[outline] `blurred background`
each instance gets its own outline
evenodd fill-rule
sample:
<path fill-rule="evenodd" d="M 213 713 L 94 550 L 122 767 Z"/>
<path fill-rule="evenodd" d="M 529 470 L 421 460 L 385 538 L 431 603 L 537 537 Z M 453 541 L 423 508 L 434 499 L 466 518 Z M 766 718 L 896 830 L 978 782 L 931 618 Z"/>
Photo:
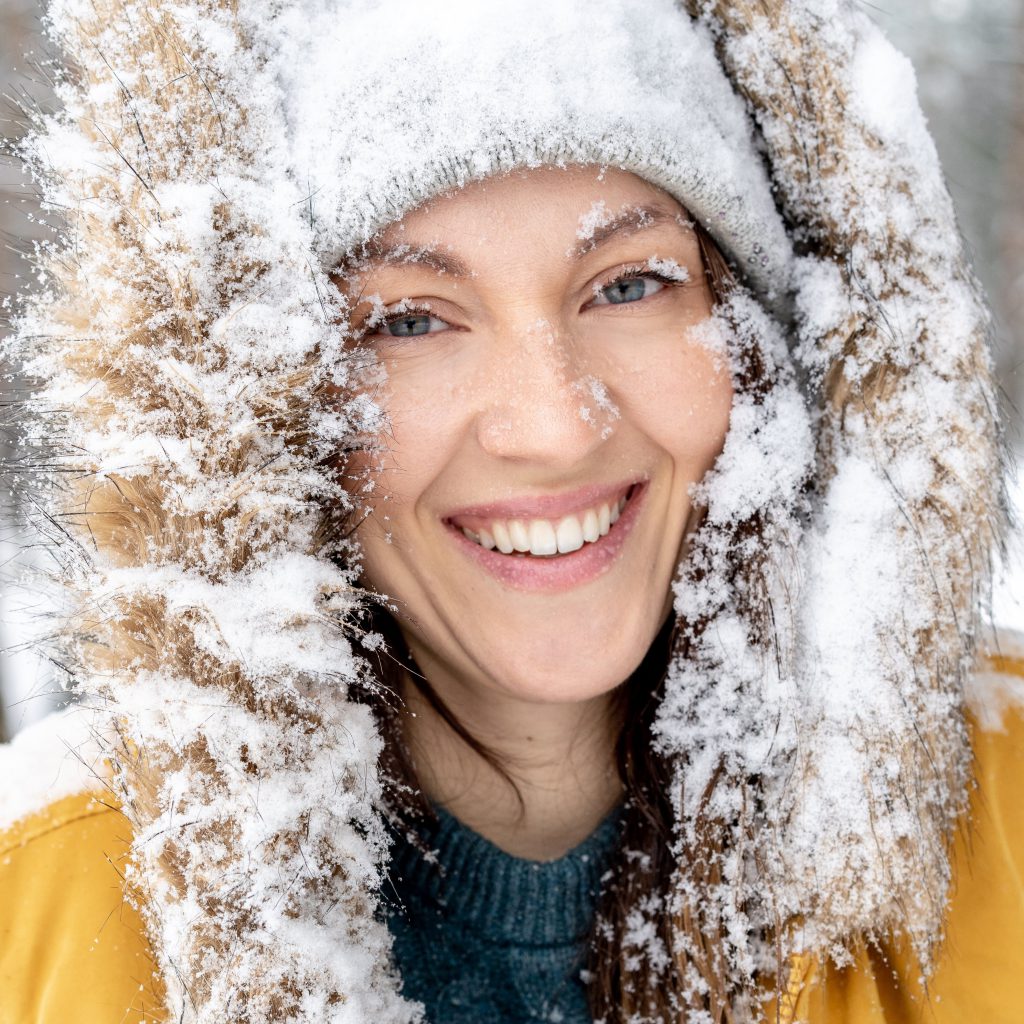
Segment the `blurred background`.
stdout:
<path fill-rule="evenodd" d="M 921 99 L 937 144 L 965 234 L 998 319 L 997 366 L 1007 414 L 1009 439 L 1016 452 L 1024 449 L 1024 197 L 1024 0 L 880 0 L 862 5 L 915 65 Z M 46 555 L 31 547 L 31 539 L 19 526 L 16 502 L 6 501 L 0 507 L 11 508 L 0 522 L 0 580 L 0 680 L 0 739 L 7 738 L 57 706 L 63 699 L 46 664 L 18 645 L 26 616 L 32 616 L 32 592 L 18 586 L 18 578 Z M 18 105 L 47 102 L 46 82 L 32 64 L 47 49 L 40 33 L 40 9 L 35 0 L 0 0 L 0 82 L 3 94 L 1 134 L 16 139 L 22 128 L 16 113 Z M 42 230 L 29 187 L 14 160 L 0 156 L 0 297 L 16 291 L 27 268 L 19 254 Z M 1024 630 L 1024 601 L 1017 595 L 1024 586 L 1024 556 L 1016 537 L 995 598 L 994 616 L 999 623 Z M 10 393 L 0 398 L 0 407 L 10 410 Z M 1013 493 L 1019 508 L 1024 504 L 1016 486 Z"/>

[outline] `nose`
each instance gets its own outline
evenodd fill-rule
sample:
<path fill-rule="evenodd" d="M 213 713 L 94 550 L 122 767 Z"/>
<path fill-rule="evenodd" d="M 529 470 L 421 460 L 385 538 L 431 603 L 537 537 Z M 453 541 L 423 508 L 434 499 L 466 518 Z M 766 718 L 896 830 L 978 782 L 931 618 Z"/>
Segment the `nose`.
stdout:
<path fill-rule="evenodd" d="M 478 443 L 487 454 L 506 460 L 542 463 L 549 466 L 569 467 L 580 462 L 595 450 L 608 434 L 605 412 L 598 408 L 592 395 L 594 380 L 577 344 L 544 319 L 507 331 L 489 347 L 489 355 L 481 369 L 485 379 L 476 427 Z"/>

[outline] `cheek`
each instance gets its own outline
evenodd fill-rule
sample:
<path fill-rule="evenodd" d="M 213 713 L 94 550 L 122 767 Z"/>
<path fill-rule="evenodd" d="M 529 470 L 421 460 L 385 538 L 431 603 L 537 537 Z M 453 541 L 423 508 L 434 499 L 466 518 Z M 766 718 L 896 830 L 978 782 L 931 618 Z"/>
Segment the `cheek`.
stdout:
<path fill-rule="evenodd" d="M 703 345 L 676 339 L 673 343 L 664 345 L 624 376 L 621 397 L 635 423 L 674 458 L 680 469 L 688 470 L 692 480 L 698 480 L 711 466 L 722 449 L 728 428 L 733 396 L 731 378 L 726 357 L 713 352 Z"/>
<path fill-rule="evenodd" d="M 381 360 L 380 367 L 381 380 L 373 398 L 383 411 L 393 437 L 391 441 L 407 448 L 423 437 L 443 437 L 449 428 L 450 407 L 457 391 L 458 369 L 444 351 L 436 352 L 434 346 L 410 344 L 395 355 Z"/>
<path fill-rule="evenodd" d="M 369 441 L 370 450 L 353 456 L 349 462 L 375 481 L 374 490 L 397 496 L 416 496 L 422 488 L 422 477 L 432 475 L 432 468 L 451 448 L 460 428 L 456 413 L 464 405 L 459 399 L 458 389 L 449 375 L 443 372 L 424 372 L 432 368 L 421 361 L 404 360 L 384 360 L 376 369 L 377 376 L 372 387 L 363 391 L 382 415 L 380 433 Z"/>
<path fill-rule="evenodd" d="M 363 551 L 364 579 L 381 591 L 394 590 L 416 556 L 421 543 L 416 526 L 418 505 L 457 450 L 464 429 L 457 412 L 464 404 L 458 400 L 457 389 L 440 375 L 428 380 L 422 373 L 415 375 L 403 374 L 400 369 L 388 371 L 371 395 L 383 415 L 383 431 L 371 440 L 367 450 L 353 454 L 346 462 L 346 472 L 352 491 L 362 498 L 370 511 L 356 532 Z"/>

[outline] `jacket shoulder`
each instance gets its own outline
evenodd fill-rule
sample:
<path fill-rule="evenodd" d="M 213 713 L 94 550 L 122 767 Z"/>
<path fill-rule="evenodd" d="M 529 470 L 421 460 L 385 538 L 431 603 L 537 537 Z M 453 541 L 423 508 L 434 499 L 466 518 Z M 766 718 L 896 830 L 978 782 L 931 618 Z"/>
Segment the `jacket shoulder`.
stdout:
<path fill-rule="evenodd" d="M 977 668 L 968 679 L 966 697 L 968 707 L 980 734 L 998 733 L 1006 735 L 1020 732 L 1024 715 L 1024 634 L 1001 629 L 994 637 L 979 660 Z"/>
<path fill-rule="evenodd" d="M 131 846 L 130 824 L 93 775 L 88 780 L 69 768 L 69 776 L 55 783 L 51 763 L 44 758 L 36 766 L 47 765 L 45 780 L 37 780 L 35 795 L 71 790 L 30 809 L 25 790 L 4 806 L 16 819 L 0 831 L 0 1016 L 0 1024 L 55 1024 L 72 1020 L 79 1024 L 106 1024 L 127 1019 L 147 1022 L 161 1021 L 159 985 L 140 916 L 125 894 L 124 874 Z M 44 754 L 50 738 L 35 734 L 22 742 L 19 760 L 29 749 Z M 14 756 L 9 748 L 2 752 L 9 767 Z"/>
<path fill-rule="evenodd" d="M 1019 800 L 1019 785 L 1024 776 L 1024 636 L 1002 633 L 996 646 L 982 657 L 968 687 L 968 706 L 974 756 L 974 779 L 968 815 L 956 835 L 953 849 L 954 883 L 947 897 L 945 936 L 933 971 L 926 980 L 907 942 L 894 939 L 880 945 L 862 944 L 851 965 L 840 968 L 811 955 L 798 957 L 791 966 L 789 990 L 779 1019 L 817 1024 L 962 1024 L 966 1021 L 984 1021 L 988 1024 L 1018 1024 L 1024 1000 L 1024 801 Z"/>
<path fill-rule="evenodd" d="M 50 715 L 17 735 L 12 742 L 0 746 L 0 834 L 15 824 L 68 797 L 101 790 L 106 773 L 105 763 L 97 737 L 99 718 L 96 712 L 85 706 L 76 706 L 66 711 Z"/>

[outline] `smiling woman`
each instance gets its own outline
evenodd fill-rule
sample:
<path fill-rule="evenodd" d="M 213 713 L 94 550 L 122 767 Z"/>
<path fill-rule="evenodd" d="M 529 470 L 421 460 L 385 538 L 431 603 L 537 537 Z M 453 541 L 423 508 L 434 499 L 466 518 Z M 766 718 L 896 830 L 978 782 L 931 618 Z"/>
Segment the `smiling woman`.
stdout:
<path fill-rule="evenodd" d="M 398 603 L 400 621 L 417 662 L 441 690 L 479 691 L 474 702 L 508 724 L 511 707 L 493 705 L 498 697 L 558 703 L 594 698 L 614 688 L 638 665 L 669 611 L 670 588 L 691 513 L 691 487 L 702 479 L 724 443 L 732 399 L 731 377 L 722 355 L 691 330 L 709 319 L 713 302 L 696 235 L 679 203 L 630 174 L 585 169 L 531 171 L 479 183 L 413 212 L 383 233 L 382 244 L 405 257 L 368 261 L 344 283 L 356 299 L 354 328 L 377 354 L 387 374 L 378 399 L 387 415 L 388 443 L 382 456 L 359 457 L 346 472 L 375 476 L 375 513 L 359 527 L 365 580 Z M 660 217 L 628 222 L 577 252 L 581 222 L 598 201 L 617 214 L 659 202 Z M 424 239 L 445 254 L 446 267 L 421 259 Z M 675 281 L 650 267 L 674 267 Z M 566 647 L 567 629 L 580 643 Z"/>
<path fill-rule="evenodd" d="M 387 374 L 378 398 L 388 417 L 388 441 L 383 455 L 359 455 L 345 473 L 374 478 L 374 513 L 358 527 L 365 583 L 394 602 L 403 639 L 430 686 L 473 736 L 517 769 L 515 790 L 486 775 L 470 788 L 459 737 L 407 687 L 405 696 L 419 712 L 408 723 L 412 749 L 428 753 L 420 770 L 428 795 L 510 853 L 544 859 L 558 857 L 586 837 L 620 799 L 621 780 L 609 774 L 615 731 L 594 725 L 609 714 L 611 692 L 637 668 L 670 611 L 670 587 L 694 513 L 691 495 L 724 443 L 732 399 L 731 376 L 722 355 L 692 329 L 709 321 L 713 301 L 696 234 L 679 203 L 629 173 L 579 168 L 529 171 L 475 184 L 417 210 L 383 232 L 380 248 L 388 258 L 370 258 L 342 279 L 354 302 L 353 329 L 377 354 Z M 586 215 L 603 202 L 618 228 L 579 242 Z M 445 260 L 423 259 L 425 238 Z"/>
<path fill-rule="evenodd" d="M 46 287 L 24 298 L 11 347 L 33 387 L 25 452 L 39 452 L 40 526 L 65 595 L 44 644 L 80 693 L 75 708 L 0 753 L 0 1021 L 183 1024 L 794 1024 L 1013 1024 L 1024 1002 L 1023 815 L 1011 781 L 1024 770 L 1019 646 L 981 660 L 987 574 L 1002 522 L 999 432 L 987 353 L 988 325 L 905 63 L 846 0 L 518 0 L 514 5 L 463 0 L 54 1 L 50 28 L 71 69 L 57 74 L 64 112 L 38 117 L 24 151 L 50 207 L 68 214 L 64 234 L 37 257 Z"/>
<path fill-rule="evenodd" d="M 516 972 L 506 958 L 527 956 L 531 943 L 504 924 L 507 953 L 466 951 L 452 937 L 458 927 L 485 933 L 496 924 L 467 917 L 443 923 L 424 909 L 423 865 L 403 831 L 431 849 L 443 819 L 450 845 L 460 833 L 490 843 L 506 874 L 529 867 L 552 878 L 580 859 L 595 859 L 584 908 L 592 905 L 610 850 L 589 850 L 587 837 L 624 829 L 661 864 L 649 835 L 652 812 L 667 835 L 670 810 L 653 792 L 663 781 L 633 765 L 630 810 L 621 813 L 627 771 L 616 770 L 615 751 L 629 732 L 645 733 L 641 714 L 667 665 L 667 644 L 654 638 L 670 629 L 671 585 L 699 512 L 692 496 L 724 445 L 733 399 L 733 373 L 720 338 L 707 329 L 728 273 L 712 242 L 670 195 L 625 171 L 583 166 L 527 170 L 484 180 L 430 201 L 384 229 L 335 280 L 352 304 L 349 328 L 358 347 L 373 352 L 374 394 L 387 419 L 384 434 L 342 467 L 348 479 L 372 481 L 373 498 L 358 523 L 363 584 L 389 601 L 396 624 L 377 623 L 410 670 L 387 675 L 410 715 L 396 717 L 388 734 L 402 791 L 420 794 L 391 809 L 401 822 L 392 878 L 402 896 L 392 921 L 407 994 L 426 1003 L 431 1019 L 448 1020 L 451 996 L 436 975 L 455 980 L 472 1015 L 488 1006 L 467 993 L 497 988 L 496 1013 L 516 1015 L 524 1010 L 496 978 Z M 531 963 L 558 982 L 544 1000 L 576 1020 L 586 1014 L 579 933 L 554 931 L 554 946 Z M 487 885 L 487 857 L 439 885 L 479 890 L 493 914 L 506 912 L 514 893 Z M 447 952 L 447 962 L 428 973 L 424 937 Z M 634 881 L 655 895 L 650 861 Z M 702 252 L 715 253 L 716 278 L 705 269 Z M 645 806 L 647 828 L 631 824 Z"/>

